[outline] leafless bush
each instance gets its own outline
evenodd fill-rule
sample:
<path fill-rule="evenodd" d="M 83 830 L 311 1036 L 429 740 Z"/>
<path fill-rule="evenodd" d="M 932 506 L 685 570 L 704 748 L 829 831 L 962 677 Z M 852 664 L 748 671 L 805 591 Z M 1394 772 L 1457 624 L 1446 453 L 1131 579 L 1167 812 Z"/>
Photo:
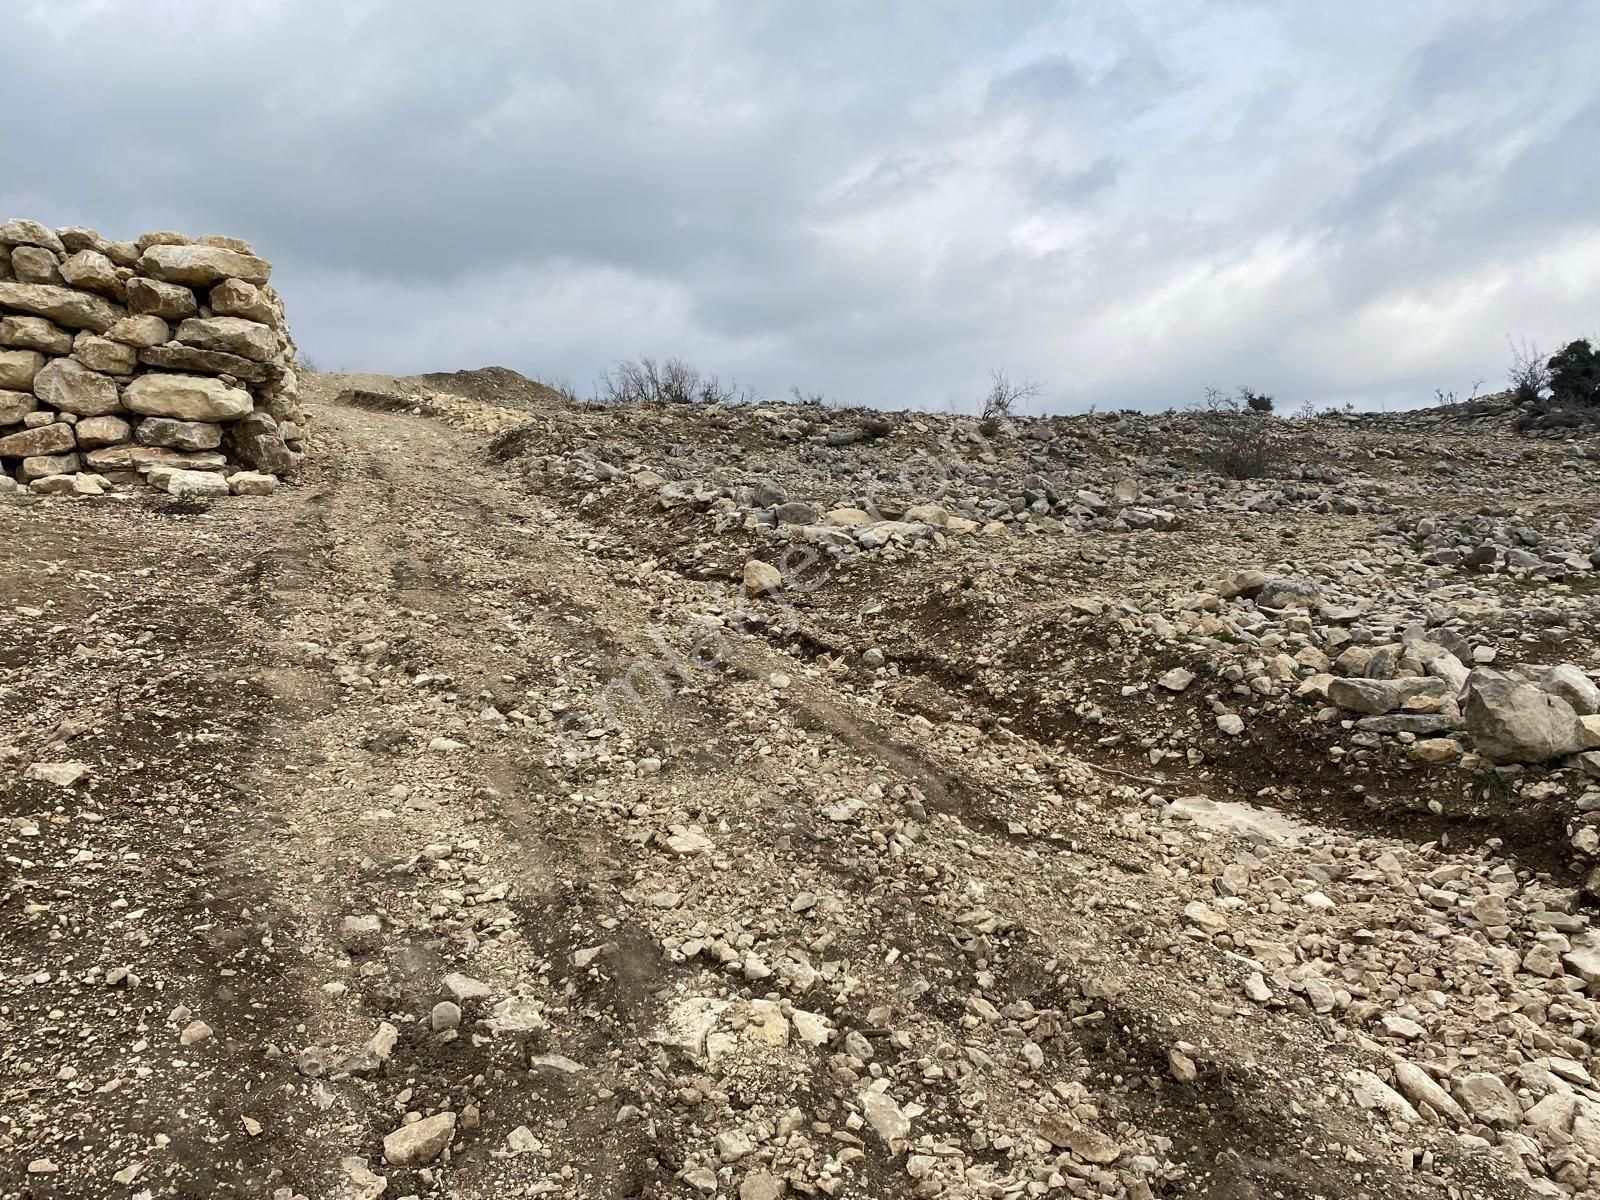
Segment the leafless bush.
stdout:
<path fill-rule="evenodd" d="M 1018 406 L 1042 393 L 1040 385 L 1028 379 L 1014 384 L 1010 379 L 1007 371 L 1001 367 L 990 370 L 991 387 L 983 402 L 982 415 L 985 420 L 1007 419 L 1014 415 Z"/>
<path fill-rule="evenodd" d="M 738 387 L 736 382 L 724 388 L 716 374 L 703 374 L 694 366 L 674 357 L 661 362 L 647 356 L 621 360 L 609 371 L 603 372 L 597 386 L 597 399 L 608 404 L 666 403 L 683 404 L 744 403 L 757 400 L 753 394 Z"/>
<path fill-rule="evenodd" d="M 1258 413 L 1271 413 L 1274 408 L 1274 398 L 1267 394 L 1258 392 L 1247 386 L 1240 386 L 1232 396 L 1221 388 L 1206 387 L 1198 406 L 1199 410 L 1215 415 L 1227 415 L 1246 411 Z"/>
<path fill-rule="evenodd" d="M 1532 404 L 1540 400 L 1550 386 L 1550 370 L 1547 362 L 1535 343 L 1529 341 L 1515 342 L 1507 338 L 1512 354 L 1512 364 L 1508 374 L 1508 381 L 1515 402 L 1519 404 Z"/>
<path fill-rule="evenodd" d="M 1265 477 L 1274 474 L 1278 467 L 1278 454 L 1273 443 L 1273 430 L 1276 423 L 1267 419 L 1261 412 L 1229 412 L 1216 424 L 1211 443 L 1201 451 L 1202 462 L 1209 469 L 1227 478 L 1239 480 Z"/>
<path fill-rule="evenodd" d="M 538 377 L 534 377 L 534 382 L 554 393 L 567 402 L 575 404 L 579 402 L 577 394 L 569 379 L 563 376 L 554 376 L 548 379 Z"/>

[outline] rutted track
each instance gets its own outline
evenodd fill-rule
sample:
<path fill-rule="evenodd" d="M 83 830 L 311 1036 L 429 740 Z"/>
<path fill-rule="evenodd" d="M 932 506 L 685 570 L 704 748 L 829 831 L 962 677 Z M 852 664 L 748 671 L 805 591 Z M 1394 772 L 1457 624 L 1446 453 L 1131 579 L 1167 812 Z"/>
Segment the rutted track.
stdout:
<path fill-rule="evenodd" d="M 780 1193 L 849 1197 L 1063 1195 L 1516 1195 L 1515 1170 L 1430 1123 L 1397 1130 L 1347 1099 L 1346 1072 L 1384 1066 L 1387 1051 L 1295 990 L 1259 1006 L 1240 990 L 1251 970 L 1285 971 L 1347 927 L 1403 923 L 1414 899 L 1354 887 L 1334 914 L 1297 908 L 1334 860 L 1416 848 L 1337 839 L 1271 847 L 1156 820 L 1135 790 L 1017 732 L 864 704 L 834 676 L 759 638 L 728 637 L 724 660 L 617 710 L 627 731 L 584 739 L 583 757 L 564 756 L 557 724 L 665 644 L 687 657 L 696 615 L 726 618 L 701 585 L 484 461 L 481 440 L 431 418 L 321 404 L 311 473 L 276 497 L 183 514 L 147 504 L 6 508 L 3 602 L 46 611 L 0 641 L 13 776 L 41 757 L 79 757 L 92 768 L 90 791 L 8 783 L 3 1160 L 0 1191 L 14 1196 L 128 1195 L 118 1170 L 155 1195 L 360 1194 L 375 1171 L 392 1195 L 621 1197 Z M 1184 908 L 1248 855 L 1254 880 L 1287 884 L 1231 943 L 1185 928 Z M 451 1149 L 432 1166 L 385 1165 L 382 1140 L 407 1114 L 456 1114 Z M 488 997 L 464 1000 L 459 1028 L 433 1016 L 453 971 L 483 981 Z M 494 1003 L 519 996 L 541 1016 L 519 1034 L 486 1026 Z M 48 754 L 46 729 L 64 716 L 104 726 Z M 180 1047 L 178 1004 L 212 1027 L 210 1039 Z M 383 1063 L 361 1060 L 385 1021 L 397 1036 Z M 74 982 L 126 964 L 139 985 Z M 57 555 L 82 565 L 41 579 L 37 563 Z M 1254 939 L 1276 921 L 1285 961 Z"/>

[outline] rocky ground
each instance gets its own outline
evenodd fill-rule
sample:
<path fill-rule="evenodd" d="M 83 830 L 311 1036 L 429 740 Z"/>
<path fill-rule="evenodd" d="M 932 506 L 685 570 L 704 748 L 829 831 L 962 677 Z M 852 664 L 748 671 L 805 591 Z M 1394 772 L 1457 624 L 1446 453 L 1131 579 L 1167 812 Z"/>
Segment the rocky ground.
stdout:
<path fill-rule="evenodd" d="M 1102 415 L 1014 423 L 787 405 L 724 409 L 580 407 L 504 371 L 408 380 L 322 377 L 306 389 L 314 452 L 294 486 L 212 502 L 147 494 L 0 497 L 0 1194 L 9 1197 L 157 1196 L 394 1197 L 1472 1197 L 1600 1195 L 1600 1091 L 1590 1073 L 1600 1018 L 1600 942 L 1592 928 L 1600 813 L 1595 746 L 1597 443 L 1520 435 L 1495 407 L 1262 425 L 1271 474 L 1236 482 L 1214 472 L 1238 426 L 1211 417 Z"/>

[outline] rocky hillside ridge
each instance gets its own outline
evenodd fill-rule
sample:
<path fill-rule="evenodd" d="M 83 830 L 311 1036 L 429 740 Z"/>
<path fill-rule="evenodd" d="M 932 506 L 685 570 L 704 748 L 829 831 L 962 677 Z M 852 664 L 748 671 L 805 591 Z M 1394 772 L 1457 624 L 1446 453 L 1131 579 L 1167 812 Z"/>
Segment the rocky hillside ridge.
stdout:
<path fill-rule="evenodd" d="M 684 406 L 494 405 L 412 383 L 363 378 L 343 402 L 487 435 L 485 474 L 517 479 L 630 587 L 653 593 L 652 625 L 705 622 L 778 650 L 806 681 L 909 736 L 949 770 L 976 754 L 982 792 L 922 773 L 914 790 L 826 806 L 889 880 L 899 831 L 918 839 L 941 811 L 1000 837 L 1077 847 L 1092 828 L 1126 845 L 1116 862 L 1146 883 L 1125 932 L 1162 977 L 1201 978 L 1214 1013 L 1305 1014 L 1363 1061 L 1344 1067 L 1341 1091 L 1431 1183 L 1451 1155 L 1486 1155 L 1539 1195 L 1586 1195 L 1600 1179 L 1600 1093 L 1589 1073 L 1600 1016 L 1600 935 L 1592 925 L 1600 788 L 1595 781 L 1600 456 L 1593 441 L 1519 434 L 1511 407 L 1270 422 L 1271 469 L 1259 478 L 1230 479 L 1210 467 L 1231 426 L 1207 414 L 1106 414 L 986 423 L 950 414 L 862 412 L 811 405 Z M 467 717 L 434 751 L 491 738 L 479 721 L 557 748 L 544 762 L 579 789 L 661 769 L 674 755 L 615 678 L 594 688 L 549 686 Z M 993 967 L 1055 924 L 1036 903 L 1018 935 L 975 905 L 977 981 L 966 1011 L 1025 1042 L 1040 1013 L 995 983 Z M 905 1160 L 920 1195 L 994 1195 L 1051 1165 L 1006 1136 L 1010 1176 L 958 1152 L 947 1115 L 930 1147 Z M 720 959 L 750 1004 L 770 999 L 761 921 L 686 920 L 661 940 L 671 962 Z M 867 1084 L 856 1109 L 889 1145 L 908 1146 L 901 1117 L 942 1109 L 913 1057 L 894 1068 L 844 1051 L 828 1061 Z M 1053 1161 L 1079 1171 L 1103 1151 L 1117 1167 L 1087 1177 L 1114 1195 L 1159 1194 L 1160 1140 L 1103 1147 L 1087 1135 Z M 758 1149 L 759 1175 L 805 1194 L 838 1186 L 791 1155 L 797 1136 L 758 1124 L 740 1131 Z M 659 831 L 660 843 L 692 865 L 720 805 Z M 1102 1020 L 1106 982 L 1073 978 L 1066 1019 Z M 711 1150 L 681 1177 L 711 1192 L 745 1164 Z M 333 668 L 343 687 L 382 686 L 383 673 L 354 652 Z M 1172 1079 L 1189 1082 L 1198 1043 L 1180 1038 L 1167 1055 Z M 1136 972 L 1115 985 L 1149 1004 L 1159 977 Z M 622 680 L 653 701 L 653 676 L 636 661 Z M 686 1022 L 723 1011 L 704 997 L 683 1000 Z M 1220 1026 L 1204 1032 L 1216 1063 L 1233 1037 Z M 1231 984 L 1215 974 L 1214 952 L 1244 968 Z M 685 667 L 665 653 L 652 665 L 662 679 Z M 993 1122 L 969 1144 L 992 1153 Z"/>
<path fill-rule="evenodd" d="M 238 239 L 151 232 L 131 242 L 109 240 L 86 228 L 50 229 L 33 221 L 12 218 L 0 225 L 0 490 L 90 495 L 146 484 L 176 497 L 271 492 L 279 478 L 297 470 L 304 451 L 305 416 L 298 399 L 295 351 L 281 299 L 269 283 L 271 264 Z"/>
<path fill-rule="evenodd" d="M 7 883 L 0 987 L 0 1193 L 50 1198 L 127 1193 L 473 1197 L 1003 1200 L 1031 1196 L 1328 1198 L 1591 1196 L 1600 1188 L 1600 981 L 1585 829 L 1600 796 L 1575 737 L 1600 664 L 1592 599 L 1597 460 L 1584 440 L 1521 436 L 1511 418 L 1232 422 L 1208 416 L 1101 414 L 1026 422 L 787 405 L 590 407 L 474 374 L 404 380 L 306 375 L 319 443 L 299 483 L 260 505 L 34 497 L 0 510 L 0 787 Z M 1212 466 L 1240 431 L 1266 438 L 1265 474 L 1233 480 Z"/>

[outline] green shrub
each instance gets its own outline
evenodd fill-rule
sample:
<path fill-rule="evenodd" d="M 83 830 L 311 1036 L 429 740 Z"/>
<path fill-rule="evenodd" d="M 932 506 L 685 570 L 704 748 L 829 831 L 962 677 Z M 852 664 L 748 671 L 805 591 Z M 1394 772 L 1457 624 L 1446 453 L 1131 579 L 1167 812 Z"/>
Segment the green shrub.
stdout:
<path fill-rule="evenodd" d="M 1571 342 L 1548 360 L 1548 386 L 1553 400 L 1561 404 L 1587 406 L 1600 404 L 1600 355 L 1587 339 L 1578 339 Z"/>

